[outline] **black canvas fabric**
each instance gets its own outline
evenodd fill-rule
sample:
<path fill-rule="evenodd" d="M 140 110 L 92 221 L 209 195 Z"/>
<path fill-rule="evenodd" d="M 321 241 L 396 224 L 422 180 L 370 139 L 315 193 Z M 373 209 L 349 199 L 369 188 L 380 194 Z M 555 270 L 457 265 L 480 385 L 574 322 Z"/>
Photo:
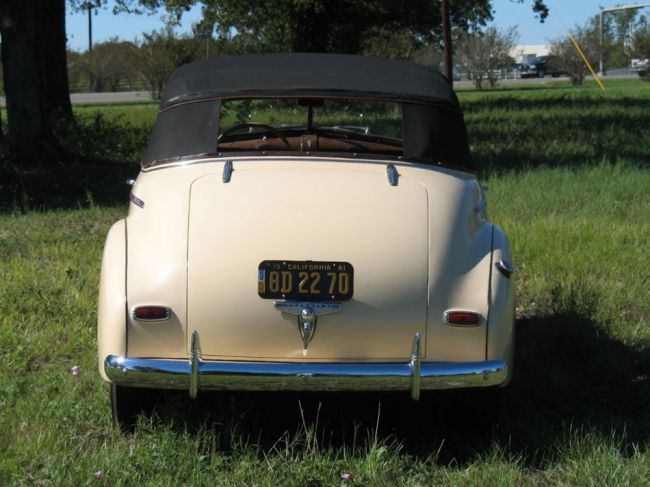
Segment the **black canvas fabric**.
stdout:
<path fill-rule="evenodd" d="M 172 109 L 162 112 L 158 115 L 152 135 L 142 161 L 145 166 L 157 161 L 167 161 L 183 157 L 216 152 L 220 105 L 220 100 L 210 100 L 176 106 Z"/>
<path fill-rule="evenodd" d="M 447 80 L 438 72 L 425 66 L 403 61 L 373 57 L 333 54 L 292 53 L 288 54 L 258 54 L 220 57 L 194 62 L 179 68 L 170 77 L 161 101 L 161 108 L 165 109 L 175 104 L 203 98 L 223 98 L 247 96 L 269 97 L 286 95 L 295 96 L 341 96 L 351 98 L 362 96 L 381 99 L 443 104 L 453 109 L 458 109 L 457 99 Z"/>
<path fill-rule="evenodd" d="M 255 97 L 259 98 L 306 97 L 358 99 L 363 98 L 400 102 L 403 108 L 403 131 L 404 155 L 407 160 L 472 169 L 465 124 L 458 100 L 447 80 L 438 72 L 427 67 L 403 61 L 349 55 L 292 53 L 288 54 L 259 54 L 213 58 L 188 64 L 176 70 L 168 81 L 161 103 L 161 109 L 148 147 L 141 163 L 146 167 L 157 163 L 216 152 L 221 99 Z"/>
<path fill-rule="evenodd" d="M 456 166 L 473 169 L 464 119 L 461 113 L 452 112 L 436 106 L 405 103 L 402 106 L 402 116 L 403 124 L 402 131 L 404 150 L 404 154 L 407 159 L 417 159 L 426 162 L 439 163 L 443 165 Z"/>

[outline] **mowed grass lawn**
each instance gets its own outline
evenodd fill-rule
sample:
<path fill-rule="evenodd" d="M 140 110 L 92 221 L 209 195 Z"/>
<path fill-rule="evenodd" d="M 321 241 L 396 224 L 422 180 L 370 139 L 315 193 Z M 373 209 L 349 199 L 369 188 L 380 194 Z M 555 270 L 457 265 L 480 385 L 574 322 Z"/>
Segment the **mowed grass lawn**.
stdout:
<path fill-rule="evenodd" d="M 78 207 L 21 212 L 7 209 L 0 218 L 0 484 L 73 484 L 340 485 L 524 484 L 605 485 L 644 485 L 650 478 L 650 182 L 650 84 L 631 80 L 614 83 L 605 97 L 590 87 L 577 89 L 554 84 L 538 89 L 461 93 L 477 162 L 489 168 L 481 174 L 489 187 L 489 217 L 509 232 L 515 258 L 518 307 L 516 375 L 505 396 L 497 427 L 489 434 L 465 429 L 462 414 L 482 415 L 480 408 L 453 414 L 454 397 L 435 394 L 414 405 L 406 395 L 204 395 L 192 404 L 182 395 L 171 395 L 162 402 L 159 421 L 143 422 L 133 435 L 122 435 L 111 426 L 109 395 L 96 370 L 96 300 L 102 244 L 110 224 L 125 215 L 125 203 L 96 204 L 90 186 L 81 188 Z M 132 123 L 148 131 L 156 107 L 137 106 L 78 108 L 80 117 L 101 129 L 109 122 L 116 132 Z"/>

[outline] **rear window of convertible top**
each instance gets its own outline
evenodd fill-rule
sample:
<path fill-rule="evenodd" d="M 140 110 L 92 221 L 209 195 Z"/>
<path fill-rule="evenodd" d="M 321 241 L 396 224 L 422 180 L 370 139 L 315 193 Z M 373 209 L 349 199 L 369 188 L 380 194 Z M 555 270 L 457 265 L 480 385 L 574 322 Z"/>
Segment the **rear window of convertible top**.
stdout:
<path fill-rule="evenodd" d="M 324 99 L 319 98 L 284 98 L 280 99 L 234 99 L 221 101 L 218 146 L 218 151 L 276 150 L 280 151 L 295 150 L 369 152 L 403 155 L 402 133 L 402 109 L 400 103 L 372 100 Z"/>

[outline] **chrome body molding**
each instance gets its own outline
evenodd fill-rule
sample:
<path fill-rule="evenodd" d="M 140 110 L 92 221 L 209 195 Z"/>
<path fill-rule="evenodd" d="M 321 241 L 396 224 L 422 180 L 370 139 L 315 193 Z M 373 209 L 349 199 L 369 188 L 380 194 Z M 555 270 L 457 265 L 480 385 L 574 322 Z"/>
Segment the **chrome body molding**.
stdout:
<path fill-rule="evenodd" d="M 495 265 L 500 272 L 507 278 L 510 278 L 514 271 L 514 269 L 512 265 L 508 260 L 504 259 L 500 259 Z"/>
<path fill-rule="evenodd" d="M 477 204 L 474 208 L 474 212 L 479 213 L 485 210 L 487 206 L 488 202 L 487 197 L 484 196 Z"/>
<path fill-rule="evenodd" d="M 320 316 L 340 312 L 342 305 L 339 303 L 320 302 L 316 301 L 312 302 L 294 301 L 274 301 L 273 303 L 275 308 L 285 313 L 300 316 L 305 308 L 310 308 L 316 316 Z"/>
<path fill-rule="evenodd" d="M 496 386 L 502 385 L 507 379 L 507 363 L 503 360 L 455 363 L 441 362 L 420 362 L 419 357 L 419 340 L 415 340 L 413 356 L 409 362 L 399 363 L 297 363 L 221 361 L 202 361 L 195 352 L 190 360 L 154 359 L 109 355 L 104 362 L 105 373 L 109 380 L 119 385 L 137 387 L 186 390 L 195 396 L 198 390 L 283 391 L 410 391 L 412 398 L 418 399 L 420 390 L 434 390 Z"/>
<path fill-rule="evenodd" d="M 130 201 L 140 208 L 142 208 L 143 209 L 145 204 L 143 200 L 142 200 L 136 196 L 131 192 L 129 195 L 129 197 Z"/>

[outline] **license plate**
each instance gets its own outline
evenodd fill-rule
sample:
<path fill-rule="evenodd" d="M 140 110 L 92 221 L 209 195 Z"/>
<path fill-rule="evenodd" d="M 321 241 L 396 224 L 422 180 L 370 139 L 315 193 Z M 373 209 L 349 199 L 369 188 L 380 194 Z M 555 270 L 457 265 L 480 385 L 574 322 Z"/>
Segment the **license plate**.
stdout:
<path fill-rule="evenodd" d="M 316 261 L 295 261 L 265 260 L 260 263 L 258 269 L 258 295 L 265 299 L 316 300 L 343 301 L 351 299 L 353 292 L 353 278 L 354 270 L 351 264 L 346 262 Z"/>

